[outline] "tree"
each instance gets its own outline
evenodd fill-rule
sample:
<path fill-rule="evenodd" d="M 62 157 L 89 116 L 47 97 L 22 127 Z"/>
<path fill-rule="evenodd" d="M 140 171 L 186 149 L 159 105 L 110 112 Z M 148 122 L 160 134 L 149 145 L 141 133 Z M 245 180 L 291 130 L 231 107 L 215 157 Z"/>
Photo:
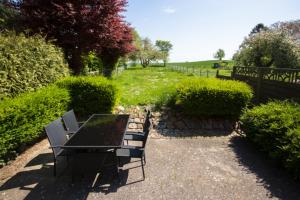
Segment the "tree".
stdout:
<path fill-rule="evenodd" d="M 87 1 L 71 0 L 58 1 L 56 0 L 23 0 L 20 7 L 21 13 L 24 18 L 24 24 L 34 33 L 42 33 L 50 40 L 54 39 L 55 43 L 63 48 L 66 57 L 71 68 L 78 75 L 83 67 L 81 56 L 93 51 L 101 58 L 105 68 L 104 73 L 105 76 L 111 76 L 113 70 L 119 58 L 133 50 L 132 39 L 132 29 L 125 21 L 121 13 L 125 11 L 125 7 L 127 4 L 127 0 L 91 0 Z"/>
<path fill-rule="evenodd" d="M 140 49 L 141 49 L 142 45 L 142 40 L 138 33 L 134 28 L 132 32 L 133 38 L 134 52 L 133 50 L 130 54 L 129 52 L 128 59 L 131 60 L 134 64 L 135 66 L 137 62 L 138 59 L 139 61 L 139 57 L 138 57 Z"/>
<path fill-rule="evenodd" d="M 158 40 L 157 39 L 155 46 L 156 44 L 156 47 L 160 50 L 163 62 L 164 62 L 164 65 L 165 67 L 169 56 L 169 53 L 173 46 L 170 41 Z"/>
<path fill-rule="evenodd" d="M 262 31 L 266 31 L 270 29 L 263 24 L 264 23 L 260 23 L 256 25 L 251 31 L 249 35 L 249 36 L 254 35 L 261 32 Z"/>
<path fill-rule="evenodd" d="M 282 22 L 278 22 L 272 25 L 271 26 L 272 29 L 278 30 L 282 30 L 286 31 L 300 43 L 300 20 L 291 20 L 293 21 Z"/>
<path fill-rule="evenodd" d="M 137 52 L 137 56 L 140 61 L 141 65 L 145 68 L 153 61 L 157 60 L 162 58 L 161 52 L 157 49 L 155 47 L 152 43 L 150 39 L 148 38 L 144 38 L 146 39 L 142 39 L 141 43 L 141 47 L 140 48 Z"/>
<path fill-rule="evenodd" d="M 223 49 L 218 49 L 218 51 L 214 54 L 214 58 L 218 59 L 220 61 L 225 57 L 225 53 Z"/>
<path fill-rule="evenodd" d="M 0 0 L 0 31 L 9 30 L 14 30 L 19 32 L 21 30 L 20 19 L 20 15 L 15 7 L 17 5 L 15 5 L 11 2 L 7 0 Z"/>
<path fill-rule="evenodd" d="M 300 46 L 296 39 L 289 35 L 286 31 L 271 30 L 269 31 L 264 31 L 250 36 L 244 40 L 240 47 L 238 51 L 234 56 L 234 60 L 240 65 L 246 66 L 265 67 L 271 67 L 271 66 L 279 68 L 292 68 L 296 67 L 300 65 Z"/>

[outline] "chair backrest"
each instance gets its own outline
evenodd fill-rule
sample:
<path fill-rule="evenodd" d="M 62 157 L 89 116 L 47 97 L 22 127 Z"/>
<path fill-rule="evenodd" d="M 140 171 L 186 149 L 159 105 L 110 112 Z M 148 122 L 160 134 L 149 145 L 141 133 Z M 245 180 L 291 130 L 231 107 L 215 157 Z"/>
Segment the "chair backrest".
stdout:
<path fill-rule="evenodd" d="M 73 133 L 77 132 L 78 128 L 79 130 L 79 125 L 74 112 L 73 109 L 65 113 L 62 117 L 63 120 L 66 128 L 67 130 L 68 131 Z"/>
<path fill-rule="evenodd" d="M 145 148 L 148 137 L 151 129 L 152 125 L 150 118 L 148 118 L 145 122 L 144 127 L 145 131 L 144 132 L 144 137 L 143 141 L 142 148 Z"/>
<path fill-rule="evenodd" d="M 66 136 L 66 132 L 64 128 L 62 123 L 61 118 L 58 119 L 52 122 L 45 127 L 45 129 L 49 142 L 52 147 L 55 146 L 60 146 L 64 145 L 67 140 Z M 61 148 L 52 148 L 55 158 L 61 150 Z"/>

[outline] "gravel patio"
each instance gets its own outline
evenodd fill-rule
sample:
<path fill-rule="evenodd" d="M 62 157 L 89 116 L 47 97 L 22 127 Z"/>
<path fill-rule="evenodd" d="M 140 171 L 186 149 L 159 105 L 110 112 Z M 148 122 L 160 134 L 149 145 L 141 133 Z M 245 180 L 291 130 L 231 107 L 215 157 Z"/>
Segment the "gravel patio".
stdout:
<path fill-rule="evenodd" d="M 232 134 L 227 136 L 206 136 L 178 138 L 150 138 L 147 148 L 147 163 L 145 167 L 146 177 L 145 181 L 141 181 L 142 175 L 138 162 L 133 162 L 125 166 L 120 176 L 120 181 L 112 179 L 109 172 L 95 180 L 94 177 L 86 177 L 72 183 L 68 172 L 61 167 L 61 174 L 56 179 L 52 173 L 52 154 L 47 140 L 42 141 L 28 150 L 9 166 L 0 169 L 0 199 L 7 199 L 11 200 L 24 199 L 119 199 L 225 199 L 231 200 L 236 199 L 300 199 L 300 184 L 294 181 L 282 170 L 276 167 L 239 135 Z"/>

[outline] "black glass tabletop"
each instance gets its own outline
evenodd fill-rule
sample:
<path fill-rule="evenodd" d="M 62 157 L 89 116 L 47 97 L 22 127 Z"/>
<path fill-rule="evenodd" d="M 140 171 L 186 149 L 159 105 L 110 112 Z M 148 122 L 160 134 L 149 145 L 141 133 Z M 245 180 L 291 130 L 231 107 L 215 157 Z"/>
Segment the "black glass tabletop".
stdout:
<path fill-rule="evenodd" d="M 105 147 L 121 147 L 129 119 L 129 115 L 124 115 L 102 114 L 95 114 L 90 117 L 70 139 L 66 142 L 65 147 L 81 148 L 90 147 L 98 148 Z"/>

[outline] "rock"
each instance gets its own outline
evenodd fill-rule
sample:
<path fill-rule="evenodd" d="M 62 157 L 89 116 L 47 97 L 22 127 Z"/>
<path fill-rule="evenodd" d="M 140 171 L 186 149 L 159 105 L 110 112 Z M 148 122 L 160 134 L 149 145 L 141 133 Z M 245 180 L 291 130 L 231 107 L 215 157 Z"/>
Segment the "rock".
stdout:
<path fill-rule="evenodd" d="M 139 129 L 143 129 L 143 125 L 141 124 L 137 124 L 137 128 Z"/>
<path fill-rule="evenodd" d="M 139 122 L 137 123 L 141 122 L 140 118 L 136 118 L 135 117 L 134 122 Z"/>
<path fill-rule="evenodd" d="M 117 107 L 118 110 L 124 112 L 125 110 L 125 108 L 124 107 L 120 105 L 120 106 Z"/>
<path fill-rule="evenodd" d="M 137 127 L 138 126 L 134 123 L 130 123 L 128 126 L 129 129 L 136 129 Z"/>

